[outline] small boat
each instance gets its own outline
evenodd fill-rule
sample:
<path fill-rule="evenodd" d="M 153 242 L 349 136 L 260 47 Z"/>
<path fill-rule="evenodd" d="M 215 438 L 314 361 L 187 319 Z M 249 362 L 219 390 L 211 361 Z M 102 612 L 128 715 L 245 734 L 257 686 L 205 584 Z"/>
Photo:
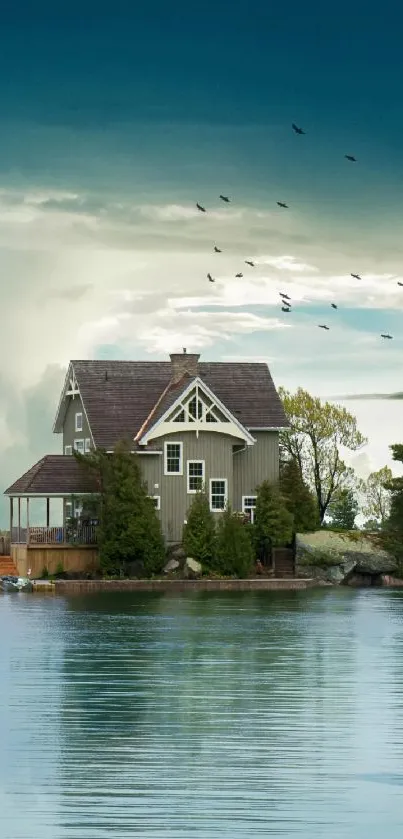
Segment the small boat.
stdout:
<path fill-rule="evenodd" d="M 27 577 L 19 577 L 7 575 L 7 576 L 0 577 L 0 590 L 7 592 L 20 591 L 27 592 L 31 592 L 33 588 L 31 580 Z"/>

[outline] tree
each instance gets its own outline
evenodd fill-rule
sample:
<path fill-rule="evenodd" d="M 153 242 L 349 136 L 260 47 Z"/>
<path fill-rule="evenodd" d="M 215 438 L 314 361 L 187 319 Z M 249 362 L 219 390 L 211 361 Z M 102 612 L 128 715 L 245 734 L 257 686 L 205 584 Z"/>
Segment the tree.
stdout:
<path fill-rule="evenodd" d="M 216 544 L 216 533 L 214 516 L 210 509 L 209 501 L 207 496 L 204 491 L 200 491 L 195 494 L 187 515 L 187 522 L 184 526 L 183 531 L 183 546 L 188 556 L 197 560 L 208 567 L 212 567 L 214 561 Z"/>
<path fill-rule="evenodd" d="M 99 523 L 97 535 L 101 568 L 106 574 L 127 573 L 134 564 L 147 577 L 162 570 L 165 559 L 165 547 L 160 525 L 154 506 L 143 483 L 140 469 L 136 456 L 131 453 L 129 445 L 123 442 L 117 445 L 111 455 L 104 450 L 99 449 L 86 455 L 76 454 L 77 459 L 94 473 L 99 490 Z"/>
<path fill-rule="evenodd" d="M 388 517 L 390 511 L 391 499 L 391 494 L 390 490 L 386 488 L 393 478 L 391 469 L 386 465 L 380 469 L 371 473 L 366 481 L 361 481 L 359 487 L 364 500 L 362 510 L 363 514 L 369 518 L 378 521 L 382 526 Z"/>
<path fill-rule="evenodd" d="M 338 529 L 345 530 L 352 530 L 355 526 L 355 519 L 358 513 L 359 505 L 352 488 L 345 487 L 340 489 L 334 494 L 333 499 L 328 508 L 328 512 L 332 520 L 332 526 Z"/>
<path fill-rule="evenodd" d="M 341 457 L 340 447 L 355 451 L 368 442 L 358 430 L 356 420 L 344 407 L 328 402 L 322 402 L 300 387 L 294 395 L 280 387 L 279 392 L 291 427 L 280 433 L 280 445 L 283 452 L 297 461 L 302 476 L 315 493 L 318 504 L 320 523 L 324 518 L 328 508 L 338 490 L 351 483 L 354 474 L 352 469 L 348 468 Z"/>
<path fill-rule="evenodd" d="M 282 462 L 280 469 L 280 489 L 285 501 L 286 506 L 289 511 L 294 517 L 294 531 L 297 533 L 312 532 L 316 530 L 320 527 L 320 521 L 317 500 L 303 479 L 297 460 L 294 457 Z"/>
<path fill-rule="evenodd" d="M 399 574 L 402 575 L 403 571 L 403 477 L 398 477 L 389 479 L 385 486 L 390 493 L 390 511 L 382 526 L 381 539 L 382 546 L 396 558 L 399 564 Z M 392 452 L 393 461 L 403 463 L 403 444 L 393 444 L 390 448 Z"/>
<path fill-rule="evenodd" d="M 216 567 L 219 572 L 225 575 L 234 575 L 240 578 L 246 578 L 253 568 L 254 553 L 249 529 L 238 515 L 232 513 L 230 508 L 228 507 L 220 518 L 218 524 L 217 535 L 216 558 Z"/>
<path fill-rule="evenodd" d="M 293 538 L 294 522 L 293 516 L 286 507 L 285 501 L 277 485 L 271 484 L 265 480 L 257 489 L 257 495 L 253 529 L 256 553 L 259 559 L 266 559 L 270 554 L 273 547 L 289 544 Z"/>

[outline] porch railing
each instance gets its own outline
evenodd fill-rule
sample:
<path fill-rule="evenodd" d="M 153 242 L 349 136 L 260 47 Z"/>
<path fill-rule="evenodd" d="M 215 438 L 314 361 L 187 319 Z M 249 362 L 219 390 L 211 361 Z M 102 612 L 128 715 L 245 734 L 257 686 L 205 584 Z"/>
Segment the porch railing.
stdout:
<path fill-rule="evenodd" d="M 84 545 L 92 545 L 96 544 L 97 528 L 95 525 L 78 525 L 74 529 L 67 527 L 43 527 L 17 528 L 13 528 L 13 542 L 32 545 L 36 544 L 53 545 L 69 544 Z"/>

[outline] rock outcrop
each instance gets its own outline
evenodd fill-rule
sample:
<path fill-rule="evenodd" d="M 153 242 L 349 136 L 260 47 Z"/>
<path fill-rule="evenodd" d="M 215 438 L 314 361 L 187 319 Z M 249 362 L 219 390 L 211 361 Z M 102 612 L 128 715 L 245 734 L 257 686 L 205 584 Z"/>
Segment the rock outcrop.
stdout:
<path fill-rule="evenodd" d="M 382 584 L 381 575 L 391 575 L 398 566 L 392 557 L 376 545 L 372 538 L 358 531 L 344 532 L 339 532 L 328 530 L 323 530 L 313 533 L 296 535 L 296 576 L 311 577 L 319 581 L 337 584 L 365 585 Z"/>

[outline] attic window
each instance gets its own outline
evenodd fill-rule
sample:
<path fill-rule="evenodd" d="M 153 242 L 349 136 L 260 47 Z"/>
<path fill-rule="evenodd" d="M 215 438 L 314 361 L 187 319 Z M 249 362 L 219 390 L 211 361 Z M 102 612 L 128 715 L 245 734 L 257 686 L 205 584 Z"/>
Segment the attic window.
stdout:
<path fill-rule="evenodd" d="M 204 422 L 209 423 L 226 422 L 230 421 L 212 401 L 198 387 L 191 392 L 188 398 L 182 401 L 174 410 L 168 420 L 176 423 L 183 423 Z"/>

